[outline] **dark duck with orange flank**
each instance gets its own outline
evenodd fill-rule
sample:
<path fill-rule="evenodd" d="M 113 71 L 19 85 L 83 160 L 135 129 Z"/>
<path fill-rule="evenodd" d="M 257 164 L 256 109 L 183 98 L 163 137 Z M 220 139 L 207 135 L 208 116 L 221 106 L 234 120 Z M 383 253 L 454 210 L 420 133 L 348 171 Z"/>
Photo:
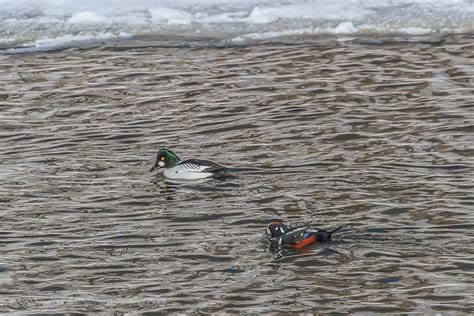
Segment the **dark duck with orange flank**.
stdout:
<path fill-rule="evenodd" d="M 328 231 L 320 229 L 304 227 L 294 228 L 289 228 L 285 225 L 281 219 L 272 219 L 272 221 L 267 227 L 266 233 L 270 236 L 271 241 L 280 245 L 285 245 L 290 247 L 299 249 L 311 244 L 318 242 L 325 242 L 331 240 L 333 234 L 337 231 L 343 227 L 341 226 L 331 231 Z"/>

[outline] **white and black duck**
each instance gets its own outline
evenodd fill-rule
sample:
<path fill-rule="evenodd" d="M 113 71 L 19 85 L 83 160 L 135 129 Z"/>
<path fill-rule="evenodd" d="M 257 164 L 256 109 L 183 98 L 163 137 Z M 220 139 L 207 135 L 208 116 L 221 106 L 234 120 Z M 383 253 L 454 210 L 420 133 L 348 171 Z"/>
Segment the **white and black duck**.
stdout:
<path fill-rule="evenodd" d="M 211 161 L 198 159 L 181 160 L 174 152 L 165 148 L 161 148 L 158 153 L 156 162 L 149 172 L 162 168 L 163 170 L 163 175 L 167 178 L 171 179 L 192 180 L 210 178 L 224 178 L 230 175 L 229 170 L 225 167 Z"/>

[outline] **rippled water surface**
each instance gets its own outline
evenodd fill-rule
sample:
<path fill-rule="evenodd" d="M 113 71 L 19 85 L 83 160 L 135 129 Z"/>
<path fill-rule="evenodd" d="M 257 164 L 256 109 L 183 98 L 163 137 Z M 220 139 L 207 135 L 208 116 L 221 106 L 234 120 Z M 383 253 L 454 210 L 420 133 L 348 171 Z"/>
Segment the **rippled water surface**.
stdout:
<path fill-rule="evenodd" d="M 305 45 L 274 44 L 226 48 L 103 47 L 0 56 L 0 217 L 0 312 L 149 311 L 176 312 L 374 312 L 471 313 L 474 308 L 473 264 L 474 146 L 474 38 L 466 36 L 435 44 L 413 43 L 370 45 L 331 42 Z M 168 146 L 183 158 L 209 158 L 236 170 L 237 178 L 222 181 L 171 183 L 148 171 L 160 146 Z M 264 233 L 269 218 L 277 214 L 289 222 L 327 228 L 345 225 L 330 244 L 314 245 L 300 252 L 270 249 Z"/>

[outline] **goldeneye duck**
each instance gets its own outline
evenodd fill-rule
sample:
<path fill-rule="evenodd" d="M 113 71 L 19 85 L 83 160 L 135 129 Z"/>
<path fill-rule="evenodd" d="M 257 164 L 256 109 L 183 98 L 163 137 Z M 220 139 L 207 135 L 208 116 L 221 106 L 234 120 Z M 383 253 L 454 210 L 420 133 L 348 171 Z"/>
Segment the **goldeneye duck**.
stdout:
<path fill-rule="evenodd" d="M 166 178 L 173 179 L 178 179 L 189 180 L 211 178 L 222 178 L 229 175 L 229 171 L 227 168 L 213 162 L 207 160 L 195 159 L 190 159 L 182 161 L 174 152 L 165 148 L 158 150 L 157 159 L 154 165 L 150 170 L 150 172 L 160 168 L 163 168 L 163 174 Z"/>
<path fill-rule="evenodd" d="M 272 219 L 272 221 L 267 227 L 266 233 L 270 236 L 271 241 L 279 244 L 280 245 L 285 245 L 290 247 L 299 249 L 316 242 L 323 242 L 331 240 L 332 235 L 337 231 L 343 227 L 341 226 L 331 231 L 306 227 L 294 228 L 291 229 L 286 226 L 281 219 Z"/>

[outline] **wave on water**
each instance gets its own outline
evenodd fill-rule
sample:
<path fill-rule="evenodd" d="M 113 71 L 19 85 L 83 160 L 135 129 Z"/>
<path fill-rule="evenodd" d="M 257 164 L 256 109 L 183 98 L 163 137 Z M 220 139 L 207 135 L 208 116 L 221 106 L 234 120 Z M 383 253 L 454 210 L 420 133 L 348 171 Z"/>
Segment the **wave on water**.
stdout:
<path fill-rule="evenodd" d="M 190 39 L 211 45 L 238 45 L 289 38 L 299 41 L 322 36 L 360 38 L 369 36 L 390 38 L 405 37 L 439 38 L 449 34 L 472 33 L 474 29 L 474 1 L 470 0 L 312 0 L 292 0 L 280 1 L 258 0 L 184 0 L 178 1 L 162 0 L 0 0 L 0 49 L 6 52 L 46 50 L 74 46 L 81 44 L 142 37 L 160 37 L 173 44 L 190 45 Z"/>

